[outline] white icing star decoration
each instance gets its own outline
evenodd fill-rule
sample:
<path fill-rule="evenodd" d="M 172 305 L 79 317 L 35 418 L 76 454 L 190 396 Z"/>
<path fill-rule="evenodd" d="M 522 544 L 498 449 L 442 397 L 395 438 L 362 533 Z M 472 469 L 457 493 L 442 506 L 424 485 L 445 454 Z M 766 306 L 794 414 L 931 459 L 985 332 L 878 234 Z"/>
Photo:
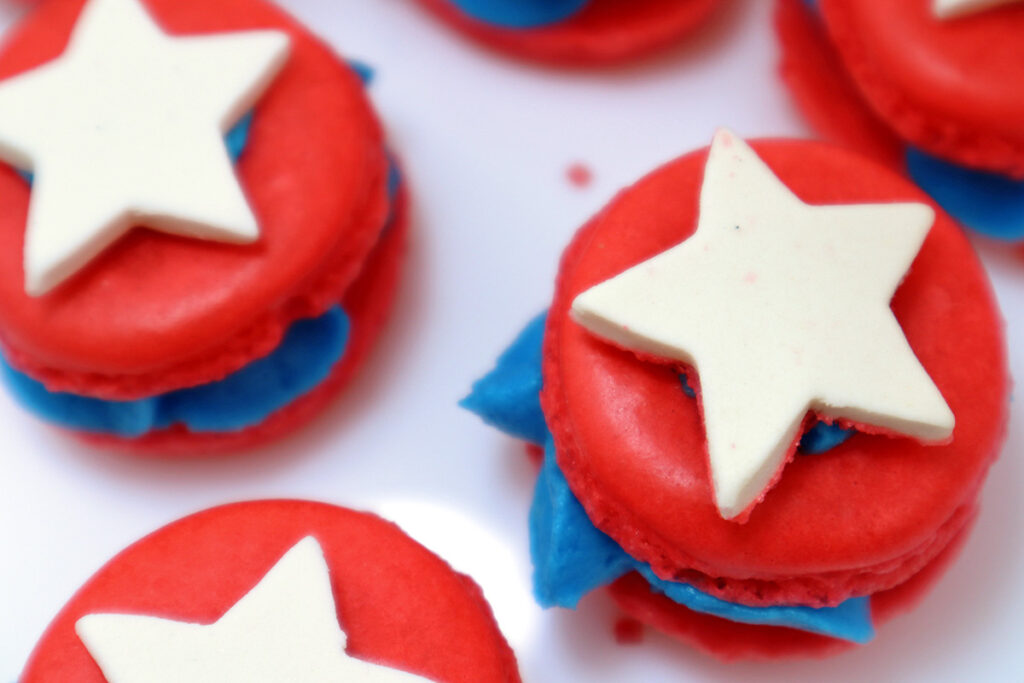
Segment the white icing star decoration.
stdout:
<path fill-rule="evenodd" d="M 288 35 L 277 31 L 255 31 L 174 38 L 164 33 L 137 0 L 89 0 L 81 13 L 66 50 L 58 59 L 0 83 L 0 158 L 34 174 L 24 253 L 25 287 L 30 296 L 42 295 L 76 272 L 136 224 L 187 237 L 245 244 L 258 239 L 259 227 L 236 176 L 223 137 L 264 92 L 286 60 L 289 49 Z"/>
<path fill-rule="evenodd" d="M 940 19 L 951 19 L 976 13 L 999 6 L 1020 2 L 1022 0 L 933 0 L 933 14 Z"/>
<path fill-rule="evenodd" d="M 908 203 L 811 206 L 797 198 L 747 144 L 726 130 L 716 135 L 706 164 L 697 230 L 688 240 L 578 295 L 572 309 L 575 319 L 593 333 L 626 348 L 694 366 L 699 376 L 704 423 L 715 499 L 723 518 L 737 518 L 764 495 L 797 441 L 807 412 L 812 411 L 825 418 L 872 425 L 929 442 L 949 439 L 955 417 L 913 351 L 888 304 L 918 252 L 934 220 L 934 211 L 926 204 Z"/>
<path fill-rule="evenodd" d="M 306 537 L 285 554 L 261 581 L 214 624 L 204 625 L 173 621 L 154 617 L 111 614 L 91 614 L 77 621 L 76 631 L 109 683 L 293 683 L 425 683 L 429 680 L 413 674 L 349 657 L 345 652 L 346 635 L 338 623 L 328 568 L 321 549 L 315 538 Z"/>

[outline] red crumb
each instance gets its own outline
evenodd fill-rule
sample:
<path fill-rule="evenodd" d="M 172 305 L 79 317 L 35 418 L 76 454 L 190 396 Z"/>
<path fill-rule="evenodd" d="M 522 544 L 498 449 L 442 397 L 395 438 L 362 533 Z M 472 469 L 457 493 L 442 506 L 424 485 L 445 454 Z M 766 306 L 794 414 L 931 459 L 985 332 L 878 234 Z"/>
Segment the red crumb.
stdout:
<path fill-rule="evenodd" d="M 570 183 L 577 188 L 584 188 L 589 186 L 593 179 L 593 174 L 589 167 L 584 164 L 578 162 L 570 165 L 566 171 L 566 175 Z"/>
<path fill-rule="evenodd" d="M 644 628 L 642 623 L 634 619 L 627 617 L 622 617 L 617 619 L 614 625 L 614 635 L 617 642 L 621 645 L 633 645 L 641 643 L 644 637 Z"/>
<path fill-rule="evenodd" d="M 531 461 L 538 469 L 542 466 L 544 457 L 544 449 L 538 445 L 530 443 L 526 445 L 526 451 L 528 456 Z"/>

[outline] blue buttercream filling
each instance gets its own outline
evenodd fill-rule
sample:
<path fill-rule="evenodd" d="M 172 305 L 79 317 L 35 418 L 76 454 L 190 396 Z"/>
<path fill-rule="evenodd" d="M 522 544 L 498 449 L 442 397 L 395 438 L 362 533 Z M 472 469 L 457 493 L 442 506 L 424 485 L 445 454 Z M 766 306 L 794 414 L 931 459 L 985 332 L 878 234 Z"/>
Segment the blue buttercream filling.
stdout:
<path fill-rule="evenodd" d="M 936 158 L 914 148 L 907 148 L 906 161 L 909 173 L 916 183 L 930 195 L 949 213 L 962 223 L 983 234 L 1001 240 L 1016 241 L 1024 239 L 1024 181 L 1015 180 L 1001 174 L 970 169 Z"/>
<path fill-rule="evenodd" d="M 134 401 L 111 401 L 61 392 L 51 392 L 41 383 L 11 367 L 0 357 L 0 373 L 16 398 L 28 409 L 49 421 L 74 430 L 136 438 L 149 432 L 180 424 L 195 433 L 233 432 L 256 425 L 313 389 L 326 379 L 335 365 L 343 356 L 350 332 L 350 320 L 340 306 L 335 306 L 319 317 L 297 321 L 290 326 L 277 348 L 267 356 L 249 364 L 219 381 Z M 253 118 L 251 111 L 241 119 L 224 138 L 231 159 L 237 162 L 246 147 Z M 402 182 L 397 166 L 390 162 L 388 174 L 388 196 L 394 197 Z M 372 79 L 372 71 L 364 65 L 352 61 L 351 65 L 365 85 Z M 22 171 L 22 175 L 31 183 L 32 174 Z"/>
<path fill-rule="evenodd" d="M 545 447 L 545 456 L 530 513 L 531 554 L 534 565 L 534 591 L 540 605 L 573 608 L 584 595 L 633 571 L 641 573 L 653 590 L 690 609 L 737 622 L 788 627 L 863 643 L 874 637 L 869 597 L 850 599 L 835 607 L 818 609 L 796 606 L 750 607 L 717 599 L 683 582 L 669 581 L 657 577 L 650 565 L 634 558 L 592 524 L 579 501 L 574 496 L 557 464 L 553 442 L 538 399 L 542 380 L 541 364 L 545 314 L 535 318 L 500 357 L 494 370 L 474 384 L 471 394 L 460 404 L 502 431 Z M 821 424 L 822 434 L 812 444 L 822 452 L 829 441 L 837 439 L 836 431 L 847 432 Z M 682 377 L 684 391 L 689 388 Z"/>
<path fill-rule="evenodd" d="M 654 591 L 692 610 L 740 623 L 788 627 L 861 643 L 868 642 L 874 634 L 869 597 L 852 598 L 835 607 L 817 608 L 794 606 L 749 607 L 715 598 L 686 583 L 660 579 L 649 565 L 632 557 L 608 536 L 593 526 L 556 463 L 554 446 L 549 438 L 530 514 L 531 554 L 535 569 L 534 580 L 535 593 L 541 605 L 573 608 L 586 593 L 608 584 L 632 571 L 640 573 Z"/>
<path fill-rule="evenodd" d="M 561 22 L 573 16 L 585 7 L 589 0 L 451 0 L 455 5 L 467 15 L 487 23 L 507 28 L 520 29 L 534 28 Z"/>
<path fill-rule="evenodd" d="M 912 146 L 907 146 L 905 156 L 908 172 L 912 179 L 948 213 L 961 223 L 992 238 L 1009 241 L 1024 240 L 1024 180 L 1015 180 L 1002 174 L 969 168 L 933 156 Z M 811 11 L 819 11 L 818 0 L 802 0 Z"/>
<path fill-rule="evenodd" d="M 70 429 L 133 438 L 180 423 L 195 433 L 233 432 L 261 423 L 273 413 L 310 391 L 326 379 L 344 352 L 350 329 L 349 318 L 338 305 L 319 317 L 297 321 L 290 326 L 278 347 L 268 356 L 252 362 L 222 380 L 133 401 L 112 401 L 47 390 L 42 383 L 0 361 L 0 369 L 11 392 L 28 409 L 49 421 Z"/>

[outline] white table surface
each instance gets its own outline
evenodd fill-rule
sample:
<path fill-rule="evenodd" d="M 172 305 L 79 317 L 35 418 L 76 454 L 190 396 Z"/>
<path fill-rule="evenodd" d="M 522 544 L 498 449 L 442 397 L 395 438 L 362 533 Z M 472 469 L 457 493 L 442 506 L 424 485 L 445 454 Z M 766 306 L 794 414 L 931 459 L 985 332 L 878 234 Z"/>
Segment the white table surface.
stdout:
<path fill-rule="evenodd" d="M 355 383 L 319 420 L 298 435 L 239 458 L 183 461 L 136 459 L 87 447 L 33 420 L 0 392 L 0 682 L 14 680 L 47 623 L 76 589 L 115 553 L 148 532 L 191 512 L 230 501 L 268 497 L 312 498 L 378 511 L 481 583 L 528 681 L 908 681 L 1024 681 L 1024 613 L 1023 411 L 1014 403 L 1008 443 L 985 488 L 983 513 L 960 559 L 919 608 L 882 628 L 874 644 L 827 660 L 723 665 L 648 630 L 643 644 L 619 647 L 611 634 L 617 611 L 603 592 L 586 598 L 577 612 L 539 610 L 530 597 L 526 518 L 534 474 L 519 446 L 455 406 L 457 401 L 525 322 L 549 302 L 557 261 L 574 230 L 621 188 L 668 159 L 708 143 L 715 127 L 727 124 L 743 136 L 808 134 L 777 79 L 768 0 L 735 0 L 701 35 L 673 53 L 637 66 L 583 73 L 549 71 L 505 60 L 457 39 L 404 0 L 284 0 L 288 7 L 346 55 L 370 62 L 378 71 L 372 94 L 403 158 L 415 199 L 415 235 L 392 325 Z M 1024 260 L 995 245 L 976 240 L 1004 308 L 1013 369 L 1024 368 Z M 582 190 L 568 183 L 565 169 L 576 161 L 593 169 L 594 183 Z"/>

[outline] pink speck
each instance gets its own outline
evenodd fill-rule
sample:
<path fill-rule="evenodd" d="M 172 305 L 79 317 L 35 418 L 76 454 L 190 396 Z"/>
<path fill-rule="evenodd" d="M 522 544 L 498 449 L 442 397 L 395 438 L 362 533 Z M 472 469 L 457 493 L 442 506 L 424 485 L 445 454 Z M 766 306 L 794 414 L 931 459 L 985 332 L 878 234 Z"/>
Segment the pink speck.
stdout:
<path fill-rule="evenodd" d="M 743 280 L 745 283 L 752 284 L 756 283 L 758 277 L 756 273 L 752 271 L 744 274 Z"/>
<path fill-rule="evenodd" d="M 572 186 L 581 189 L 588 187 L 591 183 L 593 179 L 593 174 L 589 167 L 582 163 L 577 162 L 570 165 L 566 171 L 566 176 Z"/>
<path fill-rule="evenodd" d="M 723 147 L 728 148 L 732 147 L 734 141 L 732 136 L 728 133 L 722 132 L 720 135 L 720 141 Z"/>
<path fill-rule="evenodd" d="M 616 620 L 614 627 L 614 635 L 617 642 L 622 645 L 634 645 L 642 642 L 644 635 L 644 628 L 641 622 L 628 617 L 623 617 Z"/>

